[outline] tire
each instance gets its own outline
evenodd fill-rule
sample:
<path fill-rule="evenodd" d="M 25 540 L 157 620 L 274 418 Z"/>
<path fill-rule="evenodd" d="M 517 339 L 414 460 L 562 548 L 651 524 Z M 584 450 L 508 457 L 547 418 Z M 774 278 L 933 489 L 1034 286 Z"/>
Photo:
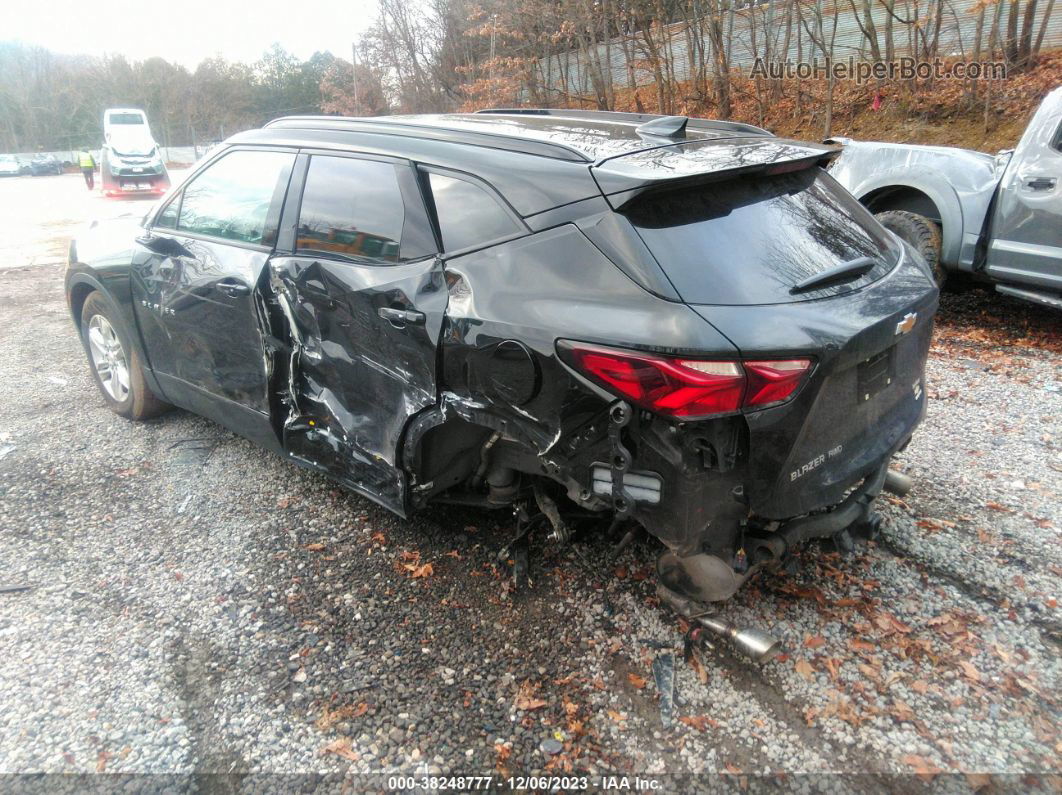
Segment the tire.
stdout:
<path fill-rule="evenodd" d="M 877 213 L 875 217 L 883 226 L 913 246 L 923 257 L 929 265 L 935 281 L 938 286 L 944 285 L 947 274 L 940 260 L 942 243 L 941 230 L 939 225 L 923 216 L 907 211 L 896 210 Z"/>
<path fill-rule="evenodd" d="M 109 409 L 120 416 L 137 421 L 148 419 L 167 410 L 171 407 L 155 395 L 146 384 L 140 355 L 127 338 L 121 325 L 115 319 L 118 313 L 99 292 L 92 292 L 85 301 L 81 316 L 82 339 L 92 375 Z"/>

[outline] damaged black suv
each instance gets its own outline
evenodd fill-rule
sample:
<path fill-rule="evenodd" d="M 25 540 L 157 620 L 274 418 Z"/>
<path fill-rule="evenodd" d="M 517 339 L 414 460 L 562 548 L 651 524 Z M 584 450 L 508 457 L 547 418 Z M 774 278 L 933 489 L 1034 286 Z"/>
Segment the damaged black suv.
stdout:
<path fill-rule="evenodd" d="M 782 139 L 746 124 L 636 114 L 522 109 L 471 114 L 374 118 L 291 117 L 231 138 L 139 224 L 99 225 L 72 244 L 66 287 L 70 307 L 105 402 L 120 415 L 139 420 L 171 404 L 197 412 L 404 515 L 437 500 L 512 509 L 523 531 L 539 525 L 566 539 L 572 522 L 588 516 L 640 525 L 666 546 L 657 565 L 669 591 L 703 602 L 725 600 L 758 568 L 781 559 L 801 540 L 873 527 L 872 501 L 884 487 L 903 485 L 887 466 L 920 422 L 925 409 L 924 368 L 937 301 L 932 275 L 917 254 L 882 227 L 823 170 L 834 149 Z"/>

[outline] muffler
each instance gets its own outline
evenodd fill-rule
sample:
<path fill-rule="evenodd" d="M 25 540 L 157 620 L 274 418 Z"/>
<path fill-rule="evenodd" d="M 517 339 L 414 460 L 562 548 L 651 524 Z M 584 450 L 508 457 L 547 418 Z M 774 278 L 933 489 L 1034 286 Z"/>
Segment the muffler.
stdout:
<path fill-rule="evenodd" d="M 709 608 L 670 589 L 662 583 L 657 583 L 657 595 L 678 613 L 696 625 L 694 633 L 705 630 L 725 639 L 736 649 L 757 663 L 765 663 L 778 654 L 782 648 L 780 642 L 767 633 L 753 628 L 740 628 L 712 614 Z"/>

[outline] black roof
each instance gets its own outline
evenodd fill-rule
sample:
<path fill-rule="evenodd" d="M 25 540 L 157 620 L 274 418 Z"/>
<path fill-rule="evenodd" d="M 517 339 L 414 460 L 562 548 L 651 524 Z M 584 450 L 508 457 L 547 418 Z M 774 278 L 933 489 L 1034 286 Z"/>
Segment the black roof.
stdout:
<path fill-rule="evenodd" d="M 668 118 L 649 114 L 557 109 L 498 109 L 462 114 L 401 115 L 361 118 L 326 116 L 296 116 L 279 118 L 267 124 L 266 129 L 330 130 L 354 132 L 367 132 L 425 138 L 498 149 L 576 162 L 593 163 L 604 159 L 660 146 L 660 137 L 638 131 L 645 122 Z M 770 134 L 763 129 L 739 123 L 689 119 L 682 140 L 689 141 Z"/>
<path fill-rule="evenodd" d="M 503 109 L 460 114 L 408 115 L 361 118 L 326 116 L 297 116 L 275 119 L 263 128 L 234 135 L 227 143 L 296 147 L 304 149 L 343 150 L 412 160 L 430 167 L 456 170 L 486 178 L 524 218 L 582 200 L 608 198 L 617 207 L 639 191 L 666 181 L 756 169 L 779 160 L 818 160 L 829 148 L 775 138 L 766 130 L 746 124 L 644 114 L 570 110 Z"/>

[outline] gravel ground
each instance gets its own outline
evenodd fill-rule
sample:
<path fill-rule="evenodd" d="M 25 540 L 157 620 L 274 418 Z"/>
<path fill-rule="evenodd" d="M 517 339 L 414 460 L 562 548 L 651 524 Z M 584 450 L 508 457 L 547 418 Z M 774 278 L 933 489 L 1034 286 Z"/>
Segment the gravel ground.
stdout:
<path fill-rule="evenodd" d="M 786 654 L 760 669 L 718 646 L 690 664 L 682 659 L 682 627 L 652 597 L 653 544 L 639 541 L 608 565 L 606 540 L 589 536 L 570 546 L 533 549 L 531 591 L 515 595 L 495 554 L 512 532 L 508 515 L 439 507 L 406 522 L 183 411 L 134 426 L 103 409 L 63 304 L 56 236 L 103 206 L 71 177 L 0 183 L 0 207 L 31 203 L 27 191 L 52 192 L 63 224 L 2 220 L 35 244 L 31 255 L 7 248 L 0 274 L 0 585 L 32 588 L 0 595 L 0 772 L 507 774 L 637 774 L 686 788 L 694 776 L 724 772 L 737 787 L 753 774 L 812 784 L 824 773 L 842 773 L 851 789 L 883 789 L 916 774 L 964 787 L 1058 788 L 1062 626 L 1059 617 L 1062 462 L 1062 327 L 1057 316 L 979 291 L 946 296 L 928 374 L 931 397 L 927 421 L 898 465 L 918 480 L 907 501 L 889 500 L 881 540 L 843 558 L 820 544 L 807 547 L 795 572 L 759 577 L 724 608 L 726 618 L 771 630 L 784 641 Z M 662 725 L 652 665 L 675 660 L 675 722 Z M 112 213 L 145 209 L 133 203 L 104 207 Z"/>

